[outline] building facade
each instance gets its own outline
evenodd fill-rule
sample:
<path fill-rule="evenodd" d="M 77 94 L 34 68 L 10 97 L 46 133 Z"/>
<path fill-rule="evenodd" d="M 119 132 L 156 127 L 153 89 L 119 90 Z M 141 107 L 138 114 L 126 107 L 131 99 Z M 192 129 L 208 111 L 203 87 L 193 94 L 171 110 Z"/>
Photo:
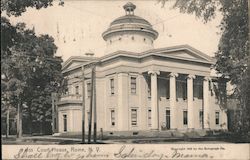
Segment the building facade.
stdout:
<path fill-rule="evenodd" d="M 105 131 L 149 131 L 154 130 L 158 131 L 165 130 L 189 130 L 210 129 L 214 130 L 227 129 L 227 121 L 226 110 L 222 109 L 214 89 L 217 84 L 215 77 L 211 77 L 211 66 L 215 63 L 214 59 L 199 51 L 187 45 L 182 45 L 164 48 L 153 49 L 154 40 L 158 37 L 158 33 L 147 20 L 134 15 L 134 11 L 136 6 L 131 3 L 127 3 L 124 7 L 126 15 L 118 18 L 113 21 L 108 28 L 102 35 L 107 44 L 106 56 L 101 57 L 85 56 L 69 58 L 63 65 L 63 73 L 67 81 L 68 89 L 65 94 L 60 96 L 54 107 L 53 127 L 55 132 L 61 133 L 66 132 L 81 132 L 82 128 L 82 103 L 84 94 L 85 114 L 85 125 L 89 120 L 91 92 L 91 72 L 94 65 L 95 67 L 96 109 L 97 111 L 97 129 Z"/>

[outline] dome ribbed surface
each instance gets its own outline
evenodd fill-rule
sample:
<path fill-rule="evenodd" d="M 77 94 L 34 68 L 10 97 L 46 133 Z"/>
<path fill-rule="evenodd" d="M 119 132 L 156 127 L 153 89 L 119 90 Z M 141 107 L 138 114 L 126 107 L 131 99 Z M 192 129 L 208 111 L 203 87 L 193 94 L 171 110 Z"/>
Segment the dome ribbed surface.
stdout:
<path fill-rule="evenodd" d="M 130 33 L 132 32 L 136 34 L 146 34 L 154 39 L 155 39 L 158 37 L 158 33 L 157 31 L 153 29 L 152 25 L 146 20 L 143 18 L 134 15 L 134 11 L 136 7 L 135 5 L 130 2 L 123 6 L 125 11 L 126 15 L 115 19 L 115 20 L 111 22 L 109 27 L 102 35 L 105 41 L 109 36 L 115 35 L 116 33 L 119 34 L 122 32 L 124 33 L 125 32 Z"/>
<path fill-rule="evenodd" d="M 138 16 L 132 15 L 127 15 L 120 17 L 116 19 L 112 22 L 111 22 L 110 26 L 119 24 L 130 23 L 138 23 L 146 25 L 150 25 L 151 27 L 151 24 L 146 20 Z"/>

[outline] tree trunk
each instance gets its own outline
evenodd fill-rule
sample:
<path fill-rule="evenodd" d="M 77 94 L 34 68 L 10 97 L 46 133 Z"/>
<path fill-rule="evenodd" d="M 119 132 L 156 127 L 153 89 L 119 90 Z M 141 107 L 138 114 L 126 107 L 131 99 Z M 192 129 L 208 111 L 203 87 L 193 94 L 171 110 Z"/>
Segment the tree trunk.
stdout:
<path fill-rule="evenodd" d="M 43 131 L 43 125 L 42 127 L 43 124 L 41 119 L 39 122 L 40 123 L 39 127 L 40 126 L 39 130 L 40 128 L 39 134 L 41 135 Z"/>
<path fill-rule="evenodd" d="M 16 129 L 17 127 L 16 132 L 16 138 L 19 138 L 20 126 L 20 107 L 18 103 L 17 107 L 17 111 L 16 120 Z"/>
<path fill-rule="evenodd" d="M 42 120 L 42 135 L 46 134 L 45 133 L 45 129 L 44 131 L 45 126 L 45 122 L 46 121 Z"/>
<path fill-rule="evenodd" d="M 10 115 L 9 104 L 7 107 L 6 121 L 6 138 L 10 137 L 9 136 L 9 127 L 10 129 L 9 124 L 9 113 Z"/>
<path fill-rule="evenodd" d="M 52 114 L 51 118 L 52 116 L 51 120 L 51 124 L 52 134 L 56 133 L 55 132 L 55 121 L 54 123 L 55 117 L 55 113 L 56 115 L 55 110 L 55 93 L 53 93 L 51 94 L 52 104 L 52 111 L 51 109 L 52 113 Z"/>
<path fill-rule="evenodd" d="M 20 107 L 20 111 L 19 116 L 20 114 L 20 123 L 19 121 L 20 125 L 19 123 L 20 127 L 19 138 L 21 138 L 23 134 L 22 123 L 23 117 L 22 112 L 23 114 L 22 109 L 22 103 L 21 101 L 19 105 Z"/>
<path fill-rule="evenodd" d="M 19 102 L 17 108 L 17 138 L 22 138 L 22 104 L 23 103 Z"/>
<path fill-rule="evenodd" d="M 248 26 L 249 32 L 248 31 L 249 36 L 249 42 L 250 42 L 250 0 L 248 0 L 248 20 L 249 28 Z M 249 47 L 250 47 L 250 43 L 249 43 Z"/>
<path fill-rule="evenodd" d="M 28 117 L 29 121 L 29 133 L 32 137 L 33 130 L 32 121 L 32 116 L 31 105 L 29 102 L 28 107 L 28 111 L 29 119 Z"/>

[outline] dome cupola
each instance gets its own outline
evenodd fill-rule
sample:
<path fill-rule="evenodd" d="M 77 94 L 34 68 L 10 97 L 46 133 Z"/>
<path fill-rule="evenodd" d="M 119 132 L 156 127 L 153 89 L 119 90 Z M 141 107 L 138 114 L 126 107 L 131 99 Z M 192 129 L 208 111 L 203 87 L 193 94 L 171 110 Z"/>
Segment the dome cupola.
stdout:
<path fill-rule="evenodd" d="M 133 3 L 129 2 L 123 6 L 124 9 L 126 13 L 126 15 L 134 15 L 134 11 L 136 7 Z"/>
<path fill-rule="evenodd" d="M 158 32 L 152 28 L 152 25 L 146 20 L 138 16 L 134 15 L 134 11 L 136 7 L 133 3 L 129 2 L 123 6 L 124 9 L 126 14 L 123 16 L 116 19 L 112 22 L 111 23 L 109 27 L 102 35 L 103 39 L 106 41 L 107 45 L 107 52 L 109 53 L 121 50 L 133 52 L 142 52 L 153 48 L 153 44 L 154 40 L 158 37 Z"/>

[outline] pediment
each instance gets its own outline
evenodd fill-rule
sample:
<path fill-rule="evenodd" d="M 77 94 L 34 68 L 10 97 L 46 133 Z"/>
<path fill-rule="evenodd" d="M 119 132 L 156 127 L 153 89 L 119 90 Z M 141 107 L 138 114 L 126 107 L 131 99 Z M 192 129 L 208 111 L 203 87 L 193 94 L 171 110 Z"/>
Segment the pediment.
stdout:
<path fill-rule="evenodd" d="M 93 57 L 80 57 L 76 56 L 78 57 L 71 57 L 63 63 L 62 68 L 62 70 L 69 70 L 80 66 L 86 63 L 95 59 L 97 58 Z"/>
<path fill-rule="evenodd" d="M 78 66 L 84 63 L 85 62 L 77 61 L 74 60 L 72 61 L 67 65 L 68 66 L 63 69 L 70 69 L 76 67 L 74 66 Z"/>
<path fill-rule="evenodd" d="M 154 53 L 160 56 L 161 56 L 178 59 L 193 61 L 197 61 L 202 62 L 209 63 L 213 64 L 214 63 L 214 59 L 211 57 L 200 51 L 195 49 L 190 46 L 186 45 L 181 45 L 183 46 L 177 46 L 165 48 L 157 49 L 151 51 L 151 53 Z"/>
<path fill-rule="evenodd" d="M 195 60 L 201 60 L 206 61 L 206 59 L 200 56 L 196 55 L 192 53 L 186 52 L 188 51 L 175 51 L 177 52 L 168 53 L 167 52 L 168 56 L 172 56 L 173 57 L 186 59 Z"/>

